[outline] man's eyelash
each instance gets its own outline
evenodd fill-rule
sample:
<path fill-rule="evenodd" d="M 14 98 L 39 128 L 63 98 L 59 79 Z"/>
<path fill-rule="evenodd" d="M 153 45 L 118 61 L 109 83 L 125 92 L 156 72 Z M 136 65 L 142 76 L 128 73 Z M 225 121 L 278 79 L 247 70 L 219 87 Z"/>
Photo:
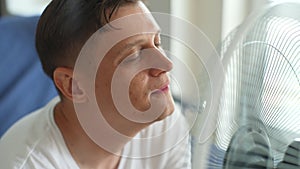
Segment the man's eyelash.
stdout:
<path fill-rule="evenodd" d="M 137 51 L 124 59 L 125 60 L 121 62 L 127 63 L 132 61 L 137 60 L 141 57 L 141 50 L 140 50 L 138 51 Z"/>
<path fill-rule="evenodd" d="M 155 46 L 158 47 L 162 47 L 162 44 L 160 43 L 155 43 Z"/>

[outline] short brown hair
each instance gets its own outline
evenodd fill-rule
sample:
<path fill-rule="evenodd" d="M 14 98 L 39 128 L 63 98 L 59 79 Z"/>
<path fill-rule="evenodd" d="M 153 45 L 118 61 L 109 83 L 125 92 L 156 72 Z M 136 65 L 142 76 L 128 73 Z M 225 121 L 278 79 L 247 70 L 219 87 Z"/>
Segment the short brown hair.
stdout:
<path fill-rule="evenodd" d="M 61 66 L 64 67 L 73 67 L 76 61 L 78 55 L 85 42 L 86 42 L 91 35 L 107 23 L 112 15 L 119 6 L 128 3 L 134 3 L 139 0 L 53 0 L 46 8 L 40 18 L 37 26 L 36 37 L 36 48 L 44 70 L 47 75 L 51 78 L 53 78 L 53 73 L 56 68 Z"/>

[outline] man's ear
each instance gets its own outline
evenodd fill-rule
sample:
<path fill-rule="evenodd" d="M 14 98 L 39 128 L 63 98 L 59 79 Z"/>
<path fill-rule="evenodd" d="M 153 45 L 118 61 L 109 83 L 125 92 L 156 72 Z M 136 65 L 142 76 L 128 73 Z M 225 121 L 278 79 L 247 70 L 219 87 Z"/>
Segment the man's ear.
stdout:
<path fill-rule="evenodd" d="M 63 67 L 59 67 L 55 69 L 53 75 L 53 79 L 56 86 L 60 91 L 63 95 L 64 97 L 76 103 L 81 103 L 86 101 L 87 99 L 86 93 L 85 92 L 80 86 L 79 82 L 78 82 L 74 79 L 73 78 L 73 69 Z"/>

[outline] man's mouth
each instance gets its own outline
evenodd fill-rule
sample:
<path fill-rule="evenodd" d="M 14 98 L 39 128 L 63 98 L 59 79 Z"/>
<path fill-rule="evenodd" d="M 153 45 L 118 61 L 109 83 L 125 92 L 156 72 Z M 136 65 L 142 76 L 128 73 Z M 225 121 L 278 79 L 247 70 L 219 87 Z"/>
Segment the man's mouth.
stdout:
<path fill-rule="evenodd" d="M 167 92 L 169 89 L 169 84 L 166 85 L 158 90 L 162 91 L 160 92 Z"/>
<path fill-rule="evenodd" d="M 164 93 L 169 91 L 169 83 L 168 83 L 164 85 L 160 88 L 153 91 L 152 93 L 159 93 L 163 92 Z"/>

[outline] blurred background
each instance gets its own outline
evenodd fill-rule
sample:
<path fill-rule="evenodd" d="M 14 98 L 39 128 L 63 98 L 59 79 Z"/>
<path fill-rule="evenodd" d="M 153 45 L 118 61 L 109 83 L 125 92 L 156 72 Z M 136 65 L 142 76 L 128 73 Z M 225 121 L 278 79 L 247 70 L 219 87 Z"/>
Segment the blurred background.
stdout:
<path fill-rule="evenodd" d="M 222 43 L 231 32 L 244 21 L 254 12 L 259 10 L 269 3 L 280 0 L 147 0 L 146 3 L 152 12 L 160 12 L 170 14 L 183 19 L 199 28 L 207 38 L 207 39 L 219 53 Z M 168 37 L 163 37 L 163 45 L 166 50 L 175 55 L 180 57 L 180 62 L 184 63 L 197 78 L 197 84 L 199 88 L 201 101 L 197 97 L 193 97 L 195 94 L 195 88 L 190 86 L 193 82 L 186 79 L 186 75 L 180 67 L 176 67 L 173 73 L 176 81 L 183 81 L 181 88 L 180 95 L 181 99 L 188 103 L 195 101 L 200 103 L 204 106 L 212 94 L 210 80 L 204 65 L 195 61 L 195 58 L 202 56 L 195 56 L 195 53 L 186 45 Z M 1 17 L 8 16 L 39 16 L 50 0 L 0 0 Z M 194 149 L 194 164 L 195 168 L 204 168 L 205 161 L 201 161 L 200 155 L 209 154 L 205 151 L 210 147 L 204 144 L 200 145 L 196 145 Z M 195 134 L 196 136 L 201 129 L 201 125 L 205 116 L 198 108 L 196 113 L 201 114 L 197 117 Z M 299 123 L 295 123 L 288 128 L 280 129 L 281 131 L 288 132 L 299 128 Z M 223 128 L 229 128 L 230 124 L 224 122 L 222 127 L 219 132 L 222 136 Z M 170 22 L 170 31 L 179 27 Z M 294 121 L 293 117 L 286 114 L 285 118 L 289 121 Z M 223 122 L 229 117 L 220 117 L 219 121 Z M 186 33 L 187 38 L 194 38 L 187 31 Z M 294 85 L 294 91 L 299 91 L 299 86 Z M 280 103 L 271 102 L 271 103 L 280 105 Z M 174 64 L 181 64 L 174 61 Z M 289 29 L 287 27 L 281 29 Z M 276 129 L 276 126 L 271 126 Z M 229 116 L 234 114 L 232 112 Z M 177 96 L 175 91 L 174 95 Z"/>
<path fill-rule="evenodd" d="M 206 34 L 214 45 L 217 45 L 229 32 L 243 21 L 248 15 L 253 10 L 262 6 L 266 3 L 272 0 L 190 0 L 186 1 L 178 0 L 146 0 L 147 3 L 150 9 L 154 12 L 160 12 L 169 13 L 187 20 L 196 25 Z M 39 15 L 50 1 L 51 0 L 0 0 L 1 10 L 1 15 L 17 15 L 26 16 Z"/>

